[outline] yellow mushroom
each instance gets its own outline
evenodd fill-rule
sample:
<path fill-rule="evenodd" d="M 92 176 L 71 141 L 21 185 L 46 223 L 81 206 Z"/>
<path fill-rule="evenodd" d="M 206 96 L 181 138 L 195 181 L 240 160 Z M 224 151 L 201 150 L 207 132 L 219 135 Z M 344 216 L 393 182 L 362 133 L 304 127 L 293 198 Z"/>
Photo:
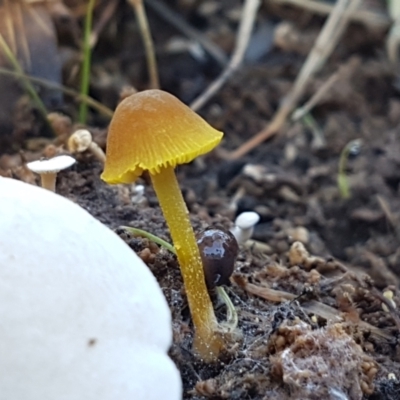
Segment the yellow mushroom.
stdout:
<path fill-rule="evenodd" d="M 160 90 L 147 90 L 129 96 L 120 103 L 115 112 L 108 132 L 105 168 L 101 178 L 109 184 L 131 183 L 145 171 L 149 171 L 155 191 L 168 225 L 173 240 L 181 270 L 195 329 L 194 349 L 203 360 L 210 361 L 216 359 L 223 344 L 218 325 L 206 286 L 201 258 L 189 217 L 174 171 L 176 165 L 189 162 L 198 156 L 209 152 L 221 141 L 223 133 L 216 130 L 188 107 L 171 94 Z"/>

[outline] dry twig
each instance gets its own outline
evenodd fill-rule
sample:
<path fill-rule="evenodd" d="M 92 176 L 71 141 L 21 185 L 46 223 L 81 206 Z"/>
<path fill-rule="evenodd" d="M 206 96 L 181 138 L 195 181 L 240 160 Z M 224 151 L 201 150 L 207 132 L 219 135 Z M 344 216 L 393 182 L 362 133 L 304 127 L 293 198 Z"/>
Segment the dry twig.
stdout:
<path fill-rule="evenodd" d="M 339 79 L 341 74 L 337 71 L 329 77 L 320 87 L 310 99 L 302 106 L 296 109 L 292 116 L 292 121 L 296 121 L 302 118 L 307 114 L 322 100 L 325 95 Z"/>
<path fill-rule="evenodd" d="M 90 37 L 90 45 L 93 49 L 97 44 L 100 33 L 102 32 L 104 28 L 113 16 L 116 10 L 118 4 L 118 0 L 110 0 L 105 6 L 100 16 L 96 22 L 92 30 Z"/>
<path fill-rule="evenodd" d="M 157 0 L 146 0 L 146 4 L 148 4 L 158 15 L 169 23 L 188 37 L 201 44 L 201 45 L 221 66 L 225 66 L 228 62 L 225 53 L 216 45 L 212 42 L 204 35 L 200 32 L 192 27 L 184 20 L 180 16 L 175 13 L 166 5 L 162 2 Z"/>
<path fill-rule="evenodd" d="M 148 71 L 150 80 L 150 87 L 154 89 L 159 88 L 159 80 L 157 64 L 154 47 L 153 41 L 146 13 L 143 2 L 143 0 L 128 0 L 129 3 L 134 9 L 145 49 L 147 64 Z"/>
<path fill-rule="evenodd" d="M 350 16 L 350 20 L 361 23 L 373 29 L 387 29 L 390 24 L 390 20 L 385 13 L 377 12 L 367 8 L 360 8 L 357 12 L 358 13 L 354 13 Z M 272 0 L 274 3 L 286 5 L 290 5 L 297 6 L 305 10 L 321 15 L 327 15 L 331 13 L 333 7 L 330 3 L 312 0 Z"/>
<path fill-rule="evenodd" d="M 388 56 L 390 61 L 395 65 L 398 63 L 399 57 L 400 33 L 400 2 L 397 0 L 392 0 L 388 2 L 388 10 L 390 15 L 393 20 L 393 23 L 386 40 L 386 47 Z"/>
<path fill-rule="evenodd" d="M 394 231 L 398 240 L 400 240 L 400 229 L 398 221 L 398 219 L 392 212 L 388 203 L 384 198 L 383 196 L 379 195 L 376 196 L 379 205 L 383 212 L 387 220 Z"/>
<path fill-rule="evenodd" d="M 243 6 L 242 15 L 237 35 L 237 39 L 236 46 L 231 59 L 226 67 L 217 79 L 212 82 L 209 87 L 192 102 L 190 106 L 194 111 L 198 111 L 223 85 L 229 78 L 240 66 L 242 62 L 250 39 L 258 9 L 260 4 L 260 0 L 246 0 Z"/>
<path fill-rule="evenodd" d="M 323 66 L 337 44 L 348 24 L 350 15 L 356 11 L 362 0 L 338 0 L 330 15 L 321 31 L 298 76 L 289 95 L 284 99 L 269 125 L 248 141 L 244 143 L 237 149 L 231 153 L 227 153 L 226 157 L 232 159 L 237 159 L 243 156 L 269 138 L 278 133 L 304 93 L 306 86 L 310 80 L 315 74 Z"/>
<path fill-rule="evenodd" d="M 91 107 L 96 110 L 100 113 L 110 118 L 113 116 L 113 111 L 101 103 L 97 101 L 89 96 L 84 95 L 72 89 L 54 82 L 48 80 L 27 75 L 21 72 L 12 71 L 5 68 L 0 67 L 0 74 L 12 76 L 28 80 L 39 85 L 52 89 L 59 90 L 68 95 L 74 98 L 76 101 L 85 102 Z"/>
<path fill-rule="evenodd" d="M 237 277 L 236 276 L 235 282 L 241 287 L 249 293 L 257 296 L 272 302 L 282 302 L 295 300 L 298 296 L 281 290 L 274 290 L 264 286 L 260 286 L 249 283 Z M 328 321 L 346 321 L 345 314 L 330 306 L 315 300 L 311 300 L 302 303 L 302 307 L 307 313 L 316 315 L 321 318 L 325 319 Z M 371 333 L 378 339 L 385 340 L 389 342 L 393 342 L 393 336 L 383 330 L 360 319 L 357 323 L 359 327 Z"/>

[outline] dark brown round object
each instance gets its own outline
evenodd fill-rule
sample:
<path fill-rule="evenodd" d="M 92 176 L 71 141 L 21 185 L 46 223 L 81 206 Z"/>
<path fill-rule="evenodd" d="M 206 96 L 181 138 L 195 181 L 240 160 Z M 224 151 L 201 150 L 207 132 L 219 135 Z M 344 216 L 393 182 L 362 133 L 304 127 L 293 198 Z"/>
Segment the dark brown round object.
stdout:
<path fill-rule="evenodd" d="M 218 229 L 208 229 L 197 235 L 197 243 L 199 248 L 205 275 L 206 283 L 208 289 L 211 290 L 216 286 L 225 285 L 229 284 L 229 279 L 234 269 L 234 263 L 239 249 L 237 241 L 231 232 Z"/>

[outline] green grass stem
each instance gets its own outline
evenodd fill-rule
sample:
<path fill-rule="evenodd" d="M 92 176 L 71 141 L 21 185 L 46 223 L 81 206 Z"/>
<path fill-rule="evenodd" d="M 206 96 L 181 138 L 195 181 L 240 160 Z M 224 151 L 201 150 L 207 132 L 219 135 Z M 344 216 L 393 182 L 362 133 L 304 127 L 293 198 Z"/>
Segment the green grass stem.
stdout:
<path fill-rule="evenodd" d="M 229 296 L 225 290 L 222 286 L 217 286 L 216 289 L 219 299 L 226 305 L 227 309 L 227 319 L 224 324 L 227 329 L 231 332 L 235 330 L 238 324 L 238 317 L 236 309 Z M 136 228 L 125 226 L 118 227 L 126 231 L 132 235 L 136 237 L 144 237 L 165 248 L 172 253 L 176 255 L 175 248 L 171 244 L 164 240 L 144 230 Z"/>
<path fill-rule="evenodd" d="M 176 253 L 175 249 L 171 244 L 164 240 L 144 230 L 143 230 L 136 228 L 125 226 L 120 226 L 120 228 L 126 231 L 136 237 L 143 237 L 148 239 L 165 248 L 172 253 L 176 255 Z"/>
<path fill-rule="evenodd" d="M 348 177 L 346 171 L 347 166 L 348 158 L 353 149 L 361 147 L 361 139 L 350 140 L 343 149 L 340 155 L 338 169 L 338 174 L 337 183 L 340 195 L 343 199 L 347 199 L 351 197 Z"/>
<path fill-rule="evenodd" d="M 83 60 L 81 76 L 81 85 L 80 92 L 82 96 L 88 96 L 89 90 L 90 79 L 91 59 L 91 45 L 90 41 L 92 26 L 93 15 L 93 11 L 95 3 L 95 0 L 89 0 L 85 19 L 84 30 L 83 53 Z M 79 119 L 80 123 L 85 124 L 87 120 L 88 106 L 86 102 L 81 102 L 79 110 Z"/>
<path fill-rule="evenodd" d="M 80 102 L 85 102 L 88 106 L 97 111 L 101 114 L 107 117 L 112 118 L 113 114 L 113 110 L 105 106 L 101 103 L 89 96 L 83 95 L 75 90 L 45 79 L 34 77 L 18 72 L 9 70 L 5 68 L 0 67 L 0 74 L 2 74 L 22 78 L 51 89 L 55 89 L 60 91 Z"/>

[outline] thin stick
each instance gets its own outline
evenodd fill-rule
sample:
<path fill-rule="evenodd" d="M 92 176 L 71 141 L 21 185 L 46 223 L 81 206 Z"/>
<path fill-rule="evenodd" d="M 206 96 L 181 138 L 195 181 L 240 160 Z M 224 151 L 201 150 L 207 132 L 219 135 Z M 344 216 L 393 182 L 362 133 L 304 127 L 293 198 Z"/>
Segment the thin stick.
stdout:
<path fill-rule="evenodd" d="M 159 82 L 157 63 L 156 59 L 155 54 L 154 46 L 148 21 L 147 17 L 143 3 L 143 0 L 128 0 L 134 9 L 139 26 L 140 31 L 145 49 L 147 64 L 148 71 L 150 80 L 150 87 L 156 89 L 160 87 Z"/>
<path fill-rule="evenodd" d="M 10 0 L 5 0 L 3 5 L 4 9 L 4 14 L 5 16 L 2 22 L 3 23 L 5 27 L 4 29 L 6 37 L 8 37 L 9 43 L 10 43 L 10 47 L 15 54 L 16 54 L 17 50 L 17 41 L 13 24 L 13 20 L 12 16 L 13 14 L 13 10 L 11 7 Z"/>
<path fill-rule="evenodd" d="M 115 0 L 114 0 L 107 2 L 104 9 L 100 17 L 96 23 L 95 23 L 91 33 L 90 44 L 90 45 L 92 49 L 96 46 L 99 36 L 101 32 L 110 20 L 114 14 L 119 1 Z"/>
<path fill-rule="evenodd" d="M 212 42 L 204 35 L 200 32 L 189 25 L 185 20 L 175 13 L 163 3 L 157 0 L 146 0 L 146 4 L 148 4 L 158 15 L 169 23 L 188 37 L 192 39 L 201 44 L 204 49 L 222 66 L 226 65 L 228 61 L 226 56 L 224 52 L 216 45 Z"/>
<path fill-rule="evenodd" d="M 325 95 L 331 88 L 339 79 L 340 75 L 339 71 L 337 71 L 330 76 L 328 80 L 326 80 L 309 100 L 302 106 L 296 109 L 292 116 L 292 121 L 296 121 L 302 118 L 307 114 L 322 100 Z"/>
<path fill-rule="evenodd" d="M 386 40 L 386 49 L 388 56 L 389 60 L 391 61 L 393 65 L 397 65 L 399 56 L 399 52 L 398 47 L 399 49 L 400 35 L 400 2 L 397 0 L 388 0 L 388 10 L 389 14 L 393 21 L 392 25 Z"/>
<path fill-rule="evenodd" d="M 113 116 L 113 111 L 99 102 L 87 95 L 83 95 L 75 90 L 71 89 L 59 84 L 40 78 L 30 76 L 20 72 L 11 71 L 0 67 L 0 74 L 8 75 L 17 77 L 25 79 L 31 82 L 33 82 L 51 89 L 59 90 L 68 95 L 81 102 L 85 102 L 91 107 L 100 113 L 110 118 Z"/>
<path fill-rule="evenodd" d="M 352 21 L 358 22 L 373 28 L 383 29 L 387 29 L 390 25 L 391 21 L 385 13 L 381 12 L 377 12 L 367 8 L 362 8 L 357 11 L 357 13 L 353 13 L 350 17 Z M 326 15 L 330 14 L 334 6 L 326 2 L 317 1 L 313 0 L 270 0 L 273 2 L 278 4 L 289 5 L 297 6 L 305 10 L 321 15 Z"/>
<path fill-rule="evenodd" d="M 91 55 L 91 44 L 90 44 L 92 24 L 93 15 L 93 11 L 95 3 L 95 0 L 89 0 L 86 12 L 84 31 L 83 56 L 83 61 L 81 77 L 81 89 L 80 91 L 82 95 L 87 96 L 89 91 L 90 77 Z M 79 121 L 83 124 L 85 124 L 87 119 L 87 113 L 88 109 L 87 104 L 84 102 L 80 104 L 79 115 Z"/>
<path fill-rule="evenodd" d="M 259 286 L 246 282 L 243 284 L 238 284 L 249 293 L 257 296 L 272 302 L 277 302 L 292 301 L 299 297 L 291 293 L 272 289 L 263 286 Z M 346 315 L 338 310 L 319 301 L 311 300 L 301 304 L 303 309 L 308 313 L 314 314 L 329 321 L 346 321 Z M 369 331 L 379 338 L 383 338 L 392 342 L 393 339 L 392 335 L 379 328 L 360 319 L 357 323 L 360 327 Z"/>
<path fill-rule="evenodd" d="M 226 158 L 233 159 L 237 159 L 245 155 L 266 140 L 278 133 L 297 104 L 303 94 L 306 87 L 310 79 L 324 64 L 337 44 L 349 21 L 349 17 L 357 8 L 362 0 L 338 0 L 320 33 L 300 72 L 297 77 L 292 89 L 288 96 L 284 99 L 269 125 L 258 133 L 252 138 L 244 143 L 234 151 L 225 155 Z"/>
<path fill-rule="evenodd" d="M 392 212 L 388 203 L 381 195 L 377 195 L 376 197 L 378 201 L 379 205 L 388 221 L 396 234 L 398 240 L 400 240 L 400 227 L 398 223 L 398 218 L 395 217 Z"/>
<path fill-rule="evenodd" d="M 238 69 L 242 62 L 250 39 L 258 9 L 260 5 L 260 0 L 246 0 L 243 6 L 242 15 L 237 35 L 237 39 L 236 46 L 231 59 L 228 64 L 218 78 L 212 82 L 210 86 L 197 98 L 192 102 L 190 106 L 194 111 L 198 111 L 224 84 L 234 72 Z"/>

